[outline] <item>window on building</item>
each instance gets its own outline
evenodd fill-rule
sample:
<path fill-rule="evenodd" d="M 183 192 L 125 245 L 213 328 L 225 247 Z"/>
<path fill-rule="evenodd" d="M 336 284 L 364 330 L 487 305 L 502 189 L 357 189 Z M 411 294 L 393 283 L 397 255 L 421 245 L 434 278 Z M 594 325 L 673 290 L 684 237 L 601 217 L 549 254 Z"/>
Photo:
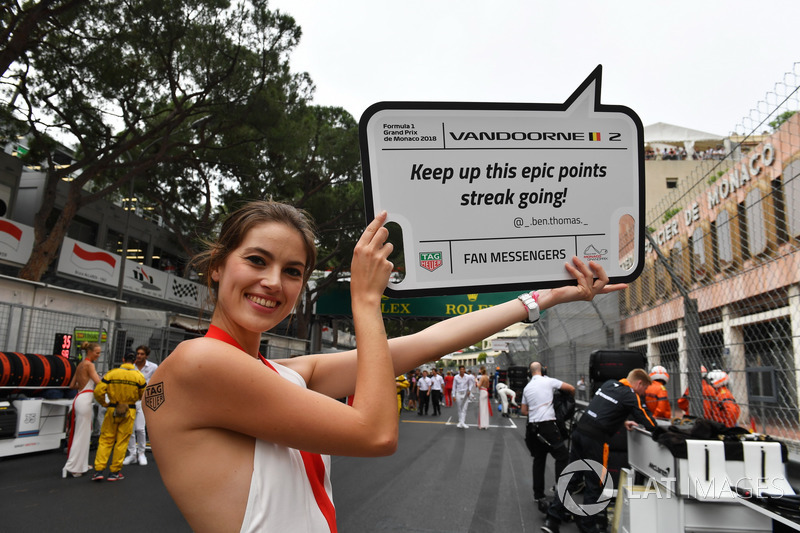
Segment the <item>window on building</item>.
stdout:
<path fill-rule="evenodd" d="M 717 241 L 717 255 L 720 269 L 726 269 L 734 265 L 734 260 L 732 234 L 730 217 L 726 209 L 721 209 L 716 217 Z"/>
<path fill-rule="evenodd" d="M 92 245 L 96 245 L 98 229 L 98 224 L 89 220 L 79 216 L 75 216 L 70 224 L 67 232 L 67 236 L 77 241 Z"/>
<path fill-rule="evenodd" d="M 670 256 L 671 266 L 674 273 L 680 281 L 685 283 L 686 279 L 685 278 L 686 267 L 684 255 L 684 244 L 680 241 L 676 241 L 671 251 Z"/>
<path fill-rule="evenodd" d="M 697 227 L 691 237 L 690 247 L 692 252 L 690 261 L 694 280 L 698 281 L 704 279 L 708 274 L 707 257 L 704 244 L 705 240 L 705 234 L 702 227 Z"/>
<path fill-rule="evenodd" d="M 678 187 L 678 178 L 676 177 L 667 177 L 666 180 L 666 188 L 669 189 L 677 189 Z"/>
<path fill-rule="evenodd" d="M 771 193 L 774 207 L 774 230 L 776 234 L 776 243 L 782 243 L 788 241 L 787 229 L 787 225 L 782 178 L 778 177 L 772 181 Z"/>
<path fill-rule="evenodd" d="M 758 255 L 767 251 L 767 239 L 766 230 L 764 224 L 764 206 L 760 189 L 754 187 L 747 195 L 745 199 L 745 207 L 749 223 L 748 226 L 748 240 L 750 253 L 753 255 Z"/>
<path fill-rule="evenodd" d="M 171 273 L 182 276 L 186 265 L 186 261 L 178 256 L 168 253 L 163 248 L 155 247 L 154 246 L 151 266 L 164 272 Z"/>
<path fill-rule="evenodd" d="M 127 250 L 127 260 L 134 261 L 141 264 L 144 264 L 146 259 L 147 243 L 143 241 L 130 236 L 129 235 Z M 120 247 L 120 254 L 122 253 L 122 249 Z"/>
<path fill-rule="evenodd" d="M 121 254 L 122 250 L 123 234 L 109 228 L 107 231 L 105 243 L 103 244 L 103 248 L 108 251 L 115 254 Z"/>
<path fill-rule="evenodd" d="M 785 168 L 783 173 L 784 195 L 784 208 L 786 212 L 786 219 L 787 231 L 789 235 L 795 238 L 800 238 L 800 160 L 793 162 Z"/>

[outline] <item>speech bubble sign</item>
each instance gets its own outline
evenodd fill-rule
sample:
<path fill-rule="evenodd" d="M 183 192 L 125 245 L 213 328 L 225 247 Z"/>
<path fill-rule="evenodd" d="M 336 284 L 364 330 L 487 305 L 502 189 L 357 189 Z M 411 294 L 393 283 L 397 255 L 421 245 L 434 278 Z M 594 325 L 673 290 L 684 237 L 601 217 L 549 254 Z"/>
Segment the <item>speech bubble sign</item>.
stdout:
<path fill-rule="evenodd" d="M 390 284 L 386 292 L 397 297 L 555 287 L 575 282 L 563 266 L 573 256 L 601 263 L 613 282 L 631 282 L 643 269 L 644 193 L 644 148 L 642 120 L 627 106 L 600 105 L 601 69 L 600 65 L 563 104 L 380 102 L 366 109 L 359 123 L 366 206 L 369 221 L 382 209 L 401 227 L 406 270 L 402 281 Z"/>

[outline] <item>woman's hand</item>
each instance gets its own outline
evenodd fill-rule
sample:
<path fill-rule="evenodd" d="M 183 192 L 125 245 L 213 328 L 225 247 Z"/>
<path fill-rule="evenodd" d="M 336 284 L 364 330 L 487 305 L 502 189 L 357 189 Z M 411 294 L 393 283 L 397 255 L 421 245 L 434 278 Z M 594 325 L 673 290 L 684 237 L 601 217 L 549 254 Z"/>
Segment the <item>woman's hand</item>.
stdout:
<path fill-rule="evenodd" d="M 571 263 L 565 263 L 565 268 L 577 280 L 577 285 L 565 286 L 550 290 L 547 294 L 547 298 L 543 297 L 539 307 L 543 309 L 561 303 L 576 301 L 591 301 L 597 294 L 605 294 L 627 288 L 627 284 L 623 283 L 617 284 L 609 284 L 609 278 L 602 266 L 593 262 L 585 263 L 578 258 L 574 256 Z"/>
<path fill-rule="evenodd" d="M 393 245 L 386 242 L 389 232 L 383 225 L 388 215 L 384 210 L 368 225 L 355 247 L 351 267 L 351 296 L 355 302 L 357 298 L 360 302 L 379 304 L 381 296 L 388 283 L 394 265 L 387 259 L 393 250 Z"/>

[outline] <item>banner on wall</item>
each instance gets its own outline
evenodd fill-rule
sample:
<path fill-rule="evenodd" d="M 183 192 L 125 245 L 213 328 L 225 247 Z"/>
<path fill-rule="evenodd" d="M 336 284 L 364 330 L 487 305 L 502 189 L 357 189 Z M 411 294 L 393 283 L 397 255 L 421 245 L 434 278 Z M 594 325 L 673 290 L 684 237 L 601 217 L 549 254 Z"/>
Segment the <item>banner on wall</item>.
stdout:
<path fill-rule="evenodd" d="M 34 241 L 34 229 L 26 225 L 0 218 L 0 260 L 18 265 L 22 265 L 26 264 L 32 252 Z"/>
<path fill-rule="evenodd" d="M 204 285 L 132 261 L 126 261 L 124 268 L 123 289 L 126 291 L 199 309 L 204 305 L 208 296 L 208 290 Z M 119 281 L 118 274 L 121 269 L 121 256 L 66 237 L 63 242 L 57 268 L 59 273 L 77 277 L 102 284 L 116 287 Z"/>
<path fill-rule="evenodd" d="M 197 308 L 203 307 L 208 298 L 208 289 L 202 284 L 187 280 L 173 274 L 168 274 L 166 289 L 164 295 L 164 299 L 173 302 Z"/>
<path fill-rule="evenodd" d="M 145 266 L 132 261 L 126 261 L 123 285 L 124 290 L 135 293 L 162 299 L 165 298 L 165 294 L 168 283 L 169 274 L 151 267 Z"/>
<path fill-rule="evenodd" d="M 64 274 L 111 286 L 117 286 L 119 277 L 119 270 L 120 256 L 75 240 L 65 236 L 61 248 L 57 268 L 58 273 Z"/>

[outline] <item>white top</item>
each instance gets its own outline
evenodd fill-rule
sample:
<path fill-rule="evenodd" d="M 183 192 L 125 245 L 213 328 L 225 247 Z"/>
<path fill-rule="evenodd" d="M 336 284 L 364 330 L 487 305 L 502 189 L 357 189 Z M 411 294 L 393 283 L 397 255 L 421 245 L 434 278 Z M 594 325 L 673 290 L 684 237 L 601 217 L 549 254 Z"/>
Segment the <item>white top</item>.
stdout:
<path fill-rule="evenodd" d="M 442 391 L 444 386 L 444 381 L 443 377 L 439 374 L 437 374 L 431 378 L 431 388 L 434 390 Z"/>
<path fill-rule="evenodd" d="M 475 383 L 473 376 L 465 373 L 463 377 L 459 374 L 454 375 L 453 388 L 454 392 L 458 393 L 461 392 L 465 392 L 470 393 Z"/>
<path fill-rule="evenodd" d="M 528 421 L 535 423 L 553 420 L 557 420 L 553 406 L 553 391 L 559 389 L 563 383 L 562 381 L 548 376 L 534 375 L 524 389 L 522 395 L 522 404 L 528 406 Z"/>
<path fill-rule="evenodd" d="M 277 533 L 295 532 L 300 533 L 313 533 L 330 531 L 328 524 L 317 503 L 308 478 L 300 451 L 295 449 L 256 439 L 254 452 L 253 471 L 245 515 L 240 532 Z M 272 365 L 282 377 L 305 388 L 306 384 L 302 377 L 295 371 L 271 361 Z M 332 502 L 332 488 L 329 477 L 330 467 L 330 456 L 322 455 L 325 470 L 324 489 Z M 273 371 L 265 367 L 268 372 Z"/>
<path fill-rule="evenodd" d="M 143 368 L 139 369 L 137 365 L 134 362 L 134 367 L 141 372 L 144 376 L 147 383 L 149 383 L 151 377 L 155 371 L 158 367 L 158 365 L 148 360 L 146 360 Z"/>
<path fill-rule="evenodd" d="M 425 376 L 418 378 L 417 385 L 419 390 L 423 391 L 427 391 L 431 388 L 432 382 L 431 378 L 426 376 Z"/>

